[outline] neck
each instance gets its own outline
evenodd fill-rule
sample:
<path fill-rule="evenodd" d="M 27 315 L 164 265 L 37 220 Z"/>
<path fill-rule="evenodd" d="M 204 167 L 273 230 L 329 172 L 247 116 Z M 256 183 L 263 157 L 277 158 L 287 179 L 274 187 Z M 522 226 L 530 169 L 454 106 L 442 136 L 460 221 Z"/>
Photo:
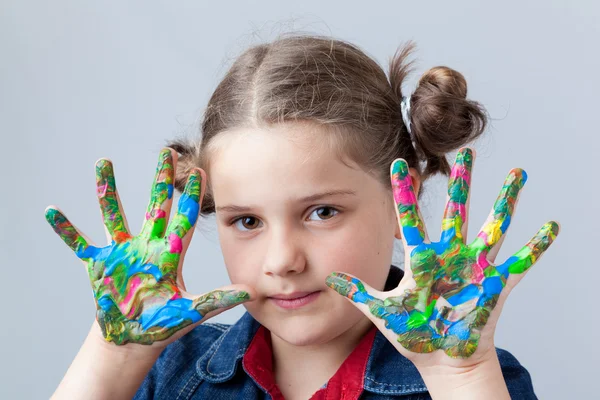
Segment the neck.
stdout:
<path fill-rule="evenodd" d="M 299 346 L 288 343 L 271 333 L 275 379 L 285 398 L 289 400 L 304 398 L 308 398 L 321 387 L 331 378 L 373 325 L 367 317 L 363 317 L 350 329 L 338 336 L 324 343 L 311 345 Z"/>

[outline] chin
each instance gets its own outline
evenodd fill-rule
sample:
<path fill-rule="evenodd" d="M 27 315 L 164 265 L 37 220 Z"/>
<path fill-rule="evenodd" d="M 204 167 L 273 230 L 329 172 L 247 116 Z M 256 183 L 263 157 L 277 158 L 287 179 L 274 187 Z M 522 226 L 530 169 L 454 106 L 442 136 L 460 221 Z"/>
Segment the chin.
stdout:
<path fill-rule="evenodd" d="M 316 345 L 328 342 L 341 333 L 336 331 L 340 329 L 340 324 L 336 323 L 335 319 L 323 319 L 308 315 L 300 315 L 296 316 L 291 316 L 282 320 L 275 322 L 272 327 L 265 325 L 272 333 L 288 343 L 297 346 L 305 346 Z"/>

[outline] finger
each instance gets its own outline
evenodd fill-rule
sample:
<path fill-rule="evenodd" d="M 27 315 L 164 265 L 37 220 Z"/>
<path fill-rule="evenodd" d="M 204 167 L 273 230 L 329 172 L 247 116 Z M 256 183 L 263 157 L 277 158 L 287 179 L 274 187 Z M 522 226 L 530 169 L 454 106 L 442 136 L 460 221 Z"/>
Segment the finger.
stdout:
<path fill-rule="evenodd" d="M 402 240 L 406 246 L 416 246 L 422 243 L 426 238 L 426 234 L 425 227 L 420 214 L 408 166 L 405 160 L 401 159 L 396 159 L 391 166 L 391 180 L 396 211 L 398 219 L 402 232 Z"/>
<path fill-rule="evenodd" d="M 221 312 L 240 304 L 251 300 L 252 298 L 250 291 L 241 289 L 233 288 L 235 289 L 218 290 L 214 290 L 208 293 L 193 299 L 192 305 L 195 310 L 203 317 L 210 313 L 221 310 Z M 219 313 L 213 313 L 211 317 L 217 314 Z"/>
<path fill-rule="evenodd" d="M 199 297 L 194 299 L 183 297 L 169 299 L 166 303 L 153 307 L 144 307 L 137 320 L 143 331 L 158 327 L 162 329 L 173 329 L 177 330 L 189 325 L 197 323 L 207 319 L 239 304 L 251 300 L 250 292 L 242 289 L 246 285 L 234 285 L 232 289 L 224 290 L 215 290 Z"/>
<path fill-rule="evenodd" d="M 327 286 L 356 303 L 364 304 L 370 307 L 374 307 L 383 306 L 383 301 L 378 298 L 381 293 L 363 282 L 359 279 L 348 274 L 339 272 L 332 272 L 326 279 Z"/>
<path fill-rule="evenodd" d="M 442 224 L 442 242 L 450 241 L 456 237 L 460 239 L 464 242 L 467 234 L 468 204 L 474 155 L 474 151 L 469 148 L 463 148 L 458 151 L 455 162 L 452 168 L 448 185 L 448 196 Z"/>
<path fill-rule="evenodd" d="M 519 168 L 515 168 L 510 171 L 505 181 L 502 189 L 486 222 L 472 245 L 474 247 L 489 250 L 496 245 L 507 230 L 511 222 L 512 217 L 519 194 L 527 179 L 527 175 L 525 171 Z"/>
<path fill-rule="evenodd" d="M 502 274 L 506 279 L 511 274 L 522 274 L 528 270 L 534 264 L 538 261 L 542 254 L 546 251 L 556 238 L 560 229 L 558 223 L 554 221 L 550 221 L 542 226 L 535 236 L 523 247 L 501 265 L 496 266 L 496 270 Z"/>
<path fill-rule="evenodd" d="M 506 236 L 507 235 L 502 235 L 498 241 L 494 246 L 494 247 L 490 249 L 487 253 L 487 254 L 483 253 L 481 254 L 485 254 L 485 259 L 489 262 L 493 264 L 505 240 Z"/>
<path fill-rule="evenodd" d="M 92 257 L 99 249 L 89 244 L 88 241 L 83 234 L 79 232 L 75 226 L 71 224 L 65 215 L 59 210 L 53 207 L 48 207 L 45 212 L 46 219 L 53 229 L 59 236 L 75 253 L 78 257 L 84 261 Z"/>
<path fill-rule="evenodd" d="M 173 186 L 175 170 L 175 159 L 177 153 L 168 148 L 164 148 L 159 155 L 159 159 L 151 192 L 151 199 L 148 206 L 143 227 L 140 235 L 148 239 L 162 237 L 165 231 L 168 218 L 171 208 L 173 192 Z"/>
<path fill-rule="evenodd" d="M 200 210 L 200 200 L 205 188 L 205 175 L 202 169 L 194 168 L 190 174 L 183 192 L 178 202 L 178 211 L 169 224 L 166 233 L 167 240 L 169 241 L 171 253 L 183 255 L 192 238 L 193 230 L 198 218 Z"/>
<path fill-rule="evenodd" d="M 435 302 L 430 307 L 426 307 L 422 312 L 415 309 L 409 313 L 404 307 L 401 296 L 386 297 L 391 293 L 389 292 L 384 293 L 375 289 L 364 283 L 359 279 L 348 274 L 338 272 L 334 272 L 326 278 L 326 284 L 332 289 L 351 300 L 359 310 L 363 312 L 382 332 L 389 330 L 399 334 L 405 332 L 408 328 L 423 325 L 434 310 Z"/>
<path fill-rule="evenodd" d="M 121 243 L 131 238 L 121 208 L 117 192 L 112 162 L 107 159 L 99 159 L 96 164 L 96 172 L 97 194 L 105 226 L 109 236 L 113 240 L 117 243 Z"/>

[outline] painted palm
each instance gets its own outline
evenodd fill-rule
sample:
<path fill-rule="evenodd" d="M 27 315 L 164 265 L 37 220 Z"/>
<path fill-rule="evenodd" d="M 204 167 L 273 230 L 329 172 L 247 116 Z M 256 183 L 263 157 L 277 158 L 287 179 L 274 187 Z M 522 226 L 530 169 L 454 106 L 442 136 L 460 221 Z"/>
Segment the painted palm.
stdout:
<path fill-rule="evenodd" d="M 414 190 L 406 162 L 400 159 L 393 163 L 391 173 L 393 192 L 405 248 L 410 257 L 405 268 L 407 274 L 400 285 L 409 283 L 399 295 L 393 291 L 386 293 L 373 290 L 354 277 L 341 273 L 334 273 L 326 279 L 329 286 L 355 302 L 366 305 L 372 315 L 385 321 L 384 325 L 404 348 L 417 353 L 428 353 L 440 349 L 450 356 L 456 358 L 466 358 L 473 354 L 477 348 L 481 331 L 486 324 L 510 276 L 526 272 L 550 245 L 558 233 L 558 225 L 554 222 L 546 223 L 527 244 L 502 264 L 494 265 L 489 261 L 492 250 L 499 242 L 509 226 L 518 195 L 528 176 L 521 168 L 511 170 L 495 203 L 490 216 L 473 242 L 469 244 L 465 243 L 468 198 L 473 158 L 472 150 L 466 148 L 459 151 L 452 169 L 448 187 L 448 199 L 442 223 L 442 234 L 439 242 L 429 241 L 420 215 Z"/>
<path fill-rule="evenodd" d="M 97 319 L 106 340 L 119 344 L 131 342 L 147 344 L 166 339 L 179 330 L 202 319 L 208 312 L 240 303 L 250 298 L 247 292 L 232 290 L 216 290 L 195 299 L 185 293 L 181 278 L 180 261 L 186 240 L 198 217 L 202 175 L 199 170 L 194 170 L 189 177 L 183 193 L 179 200 L 177 213 L 167 225 L 173 193 L 174 166 L 172 152 L 168 149 L 161 151 L 151 198 L 142 230 L 138 236 L 130 236 L 120 208 L 112 165 L 109 160 L 101 159 L 96 166 L 98 196 L 106 229 L 112 240 L 106 247 L 94 247 L 68 220 L 60 211 L 54 208 L 47 208 L 46 218 L 55 231 L 86 265 L 97 306 Z"/>

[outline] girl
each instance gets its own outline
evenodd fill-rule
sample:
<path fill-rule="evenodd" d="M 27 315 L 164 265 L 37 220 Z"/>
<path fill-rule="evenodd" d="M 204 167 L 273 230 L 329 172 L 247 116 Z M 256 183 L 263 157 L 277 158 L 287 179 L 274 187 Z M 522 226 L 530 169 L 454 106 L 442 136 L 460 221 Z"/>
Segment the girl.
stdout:
<path fill-rule="evenodd" d="M 242 398 L 307 399 L 475 398 L 480 399 L 535 398 L 529 374 L 510 353 L 493 347 L 494 328 L 507 295 L 558 234 L 558 224 L 548 222 L 523 249 L 500 265 L 493 264 L 527 175 L 520 169 L 511 170 L 486 223 L 473 241 L 467 241 L 467 206 L 474 152 L 461 147 L 451 169 L 445 155 L 482 134 L 487 117 L 480 104 L 466 99 L 466 81 L 460 73 L 443 66 L 425 72 L 412 96 L 404 96 L 401 87 L 410 69 L 406 59 L 415 46 L 410 43 L 398 51 L 391 62 L 388 78 L 377 63 L 352 44 L 321 37 L 294 35 L 248 49 L 235 62 L 210 99 L 203 119 L 201 143 L 175 142 L 161 152 L 144 225 L 139 236 L 131 235 L 121 208 L 110 161 L 103 159 L 97 163 L 98 195 L 110 244 L 97 248 L 74 227 L 58 209 L 49 206 L 45 215 L 54 229 L 87 265 L 97 305 L 96 323 L 54 395 L 58 398 L 117 398 L 238 399 Z M 233 285 L 196 297 L 186 292 L 181 267 L 198 215 L 215 213 L 226 268 Z M 449 174 L 448 197 L 439 243 L 428 238 L 416 202 L 423 181 L 435 173 Z M 248 311 L 235 325 L 203 323 L 211 317 L 242 302 Z M 402 239 L 405 251 L 405 271 L 391 265 L 394 238 Z M 169 220 L 174 186 L 182 193 L 175 215 Z"/>

